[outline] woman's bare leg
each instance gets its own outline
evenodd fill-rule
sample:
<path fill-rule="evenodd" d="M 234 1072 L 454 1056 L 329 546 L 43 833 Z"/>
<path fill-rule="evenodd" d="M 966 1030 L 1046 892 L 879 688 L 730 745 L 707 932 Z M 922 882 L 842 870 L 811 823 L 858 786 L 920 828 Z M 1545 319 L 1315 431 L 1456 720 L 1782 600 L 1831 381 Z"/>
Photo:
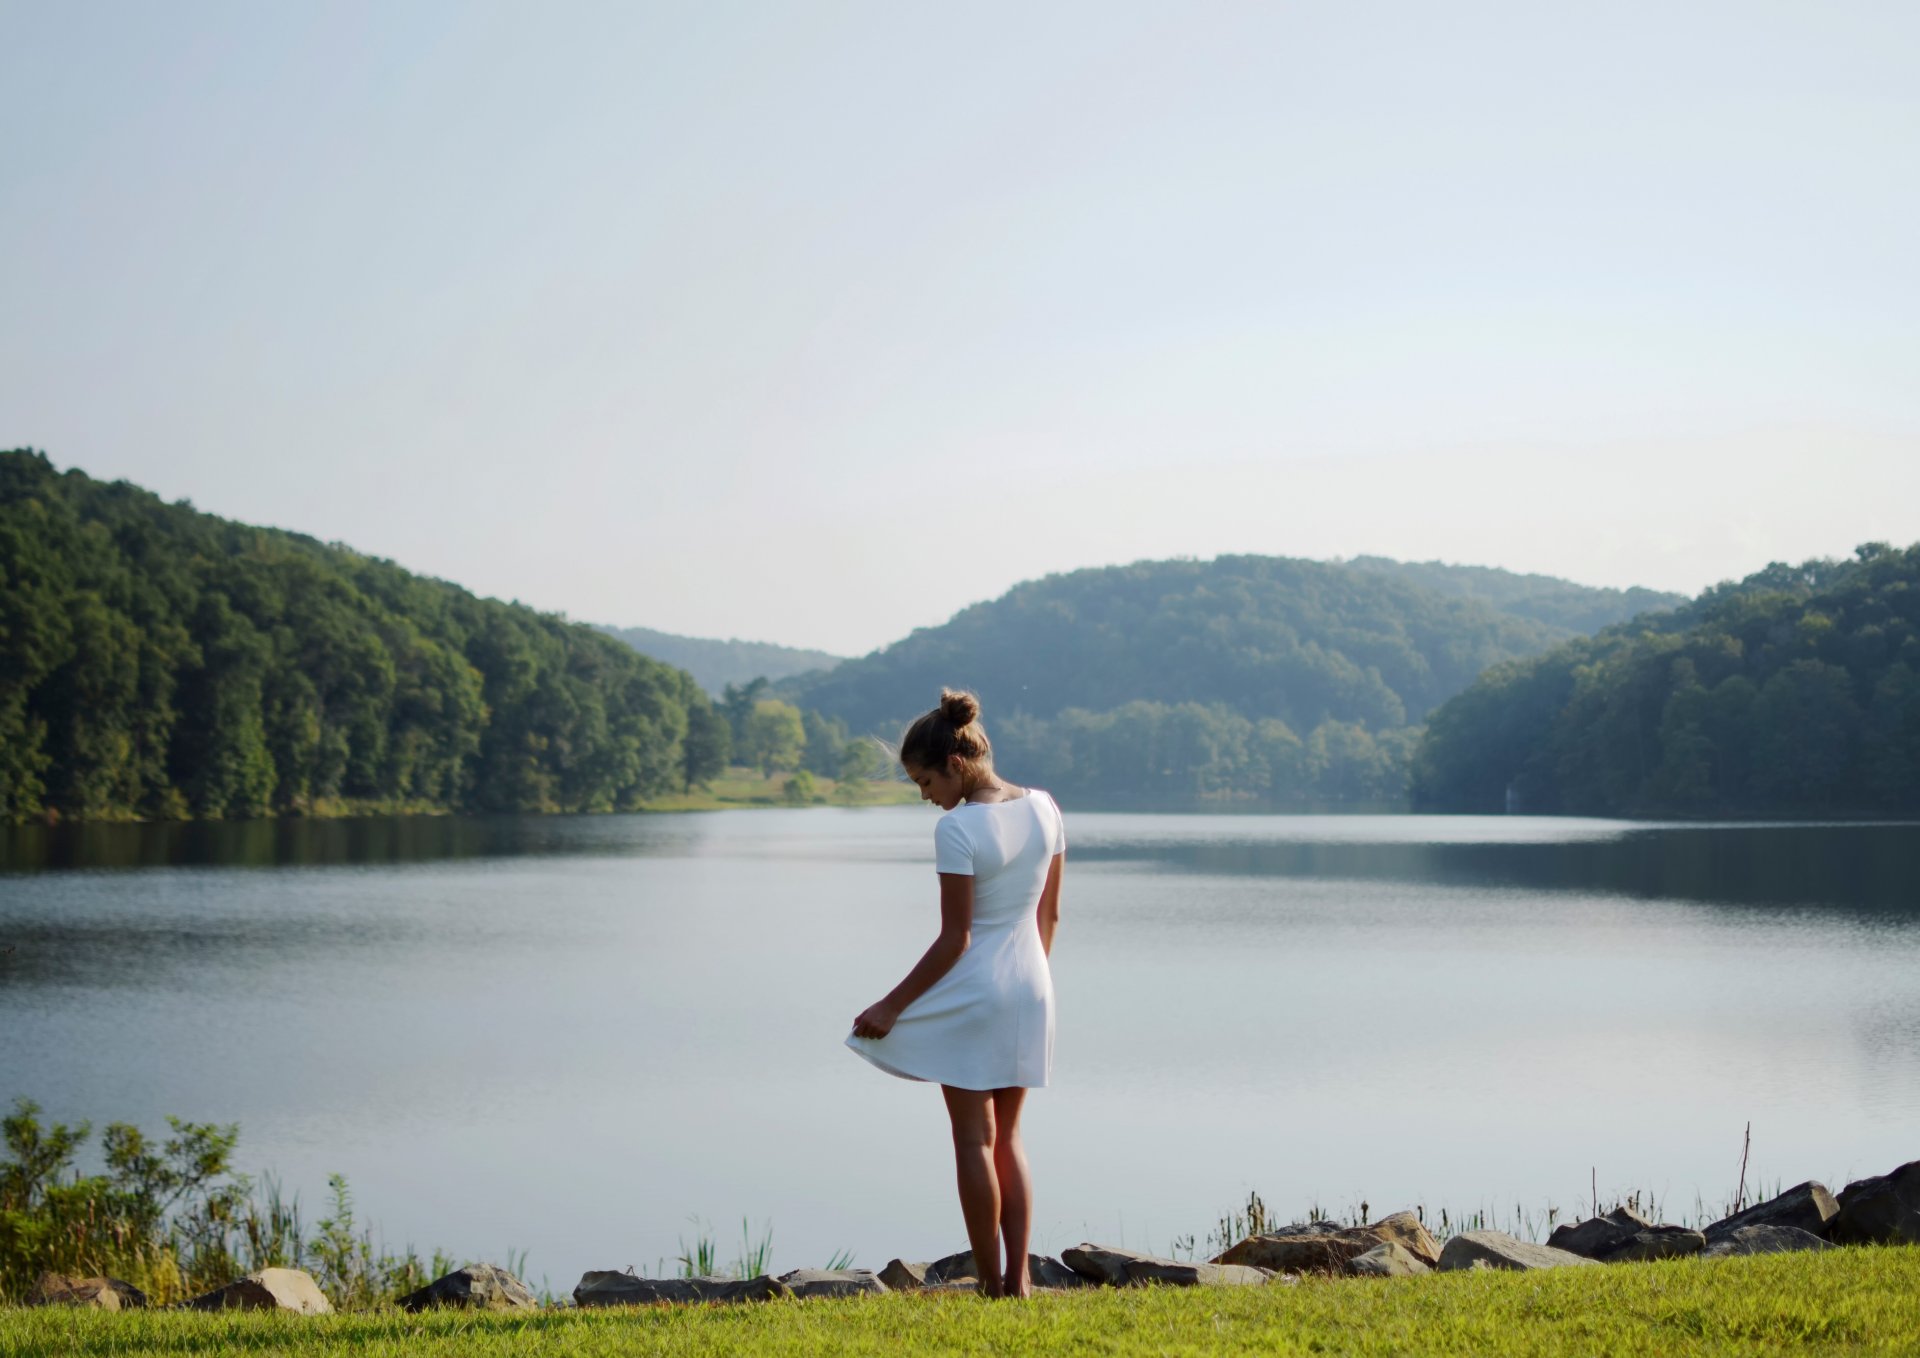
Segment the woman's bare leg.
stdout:
<path fill-rule="evenodd" d="M 1026 1089 L 1013 1087 L 992 1091 L 996 1135 L 992 1152 L 1000 1199 L 999 1228 L 1005 1251 L 1004 1291 L 1007 1296 L 1024 1297 L 1032 1295 L 1028 1264 L 1033 1200 L 1031 1180 L 1019 1130 L 1019 1120 Z"/>
<path fill-rule="evenodd" d="M 1004 1292 L 999 1257 L 1001 1197 L 995 1164 L 996 1130 L 994 1093 L 942 1086 L 952 1126 L 959 1194 L 981 1293 L 998 1297 Z"/>

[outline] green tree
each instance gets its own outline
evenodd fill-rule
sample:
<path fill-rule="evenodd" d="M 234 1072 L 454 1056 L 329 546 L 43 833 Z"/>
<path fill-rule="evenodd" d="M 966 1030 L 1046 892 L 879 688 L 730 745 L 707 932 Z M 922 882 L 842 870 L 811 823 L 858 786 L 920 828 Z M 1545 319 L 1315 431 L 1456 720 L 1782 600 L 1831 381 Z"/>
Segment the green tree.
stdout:
<path fill-rule="evenodd" d="M 732 753 L 731 730 L 724 714 L 700 695 L 697 701 L 690 699 L 687 708 L 688 731 L 684 746 L 683 787 L 689 791 L 708 782 L 725 771 Z"/>
<path fill-rule="evenodd" d="M 805 732 L 800 711 L 791 704 L 775 699 L 760 699 L 745 720 L 744 737 L 738 748 L 742 757 L 768 776 L 776 771 L 797 769 L 805 746 Z"/>
<path fill-rule="evenodd" d="M 787 779 L 782 789 L 782 798 L 787 804 L 803 806 L 811 804 L 817 797 L 817 785 L 812 773 L 805 769 L 800 769 L 792 773 Z"/>
<path fill-rule="evenodd" d="M 1793 661 L 1763 684 L 1754 705 L 1755 739 L 1752 777 L 1756 792 L 1772 804 L 1792 808 L 1824 808 L 1833 804 L 1843 791 L 1860 717 L 1845 670 L 1814 659 Z"/>

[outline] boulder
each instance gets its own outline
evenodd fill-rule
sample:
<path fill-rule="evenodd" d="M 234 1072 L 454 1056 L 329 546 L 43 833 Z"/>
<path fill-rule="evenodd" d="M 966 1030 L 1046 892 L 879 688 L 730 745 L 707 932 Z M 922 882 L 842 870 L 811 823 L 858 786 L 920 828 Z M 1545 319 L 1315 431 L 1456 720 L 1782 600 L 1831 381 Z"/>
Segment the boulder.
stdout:
<path fill-rule="evenodd" d="M 1148 1257 L 1137 1257 L 1127 1262 L 1124 1267 L 1126 1281 L 1132 1285 L 1202 1286 L 1263 1285 L 1274 1276 L 1269 1270 L 1244 1265 L 1203 1262 L 1184 1262 Z"/>
<path fill-rule="evenodd" d="M 895 1257 L 876 1276 L 891 1290 L 918 1290 L 927 1287 L 927 1273 L 930 1265 L 924 1262 L 910 1263 Z"/>
<path fill-rule="evenodd" d="M 1757 1225 L 1742 1227 L 1709 1243 L 1702 1253 L 1704 1257 L 1723 1257 L 1827 1249 L 1833 1247 L 1827 1240 L 1797 1227 L 1773 1225 Z"/>
<path fill-rule="evenodd" d="M 1060 1289 L 1088 1286 L 1088 1280 L 1058 1260 L 1037 1254 L 1028 1254 L 1029 1279 L 1033 1286 Z M 928 1265 L 920 1266 L 924 1269 L 922 1287 L 964 1281 L 977 1283 L 978 1275 L 971 1250 L 947 1256 Z"/>
<path fill-rule="evenodd" d="M 27 1295 L 24 1303 L 29 1306 L 65 1305 L 117 1311 L 146 1308 L 149 1302 L 144 1292 L 127 1282 L 102 1276 L 77 1278 L 46 1271 Z"/>
<path fill-rule="evenodd" d="M 1595 1265 L 1595 1261 L 1562 1249 L 1521 1241 L 1504 1232 L 1484 1230 L 1463 1232 L 1450 1238 L 1441 1252 L 1438 1267 L 1440 1271 L 1461 1271 L 1480 1264 L 1488 1267 L 1516 1271 L 1528 1271 L 1558 1267 Z"/>
<path fill-rule="evenodd" d="M 1347 1267 L 1349 1275 L 1365 1277 L 1406 1277 L 1426 1274 L 1431 1271 L 1430 1266 L 1399 1243 L 1390 1239 L 1349 1260 Z"/>
<path fill-rule="evenodd" d="M 501 1311 L 536 1309 L 539 1302 L 522 1281 L 502 1268 L 488 1264 L 473 1264 L 445 1275 L 426 1286 L 400 1298 L 397 1305 L 410 1312 L 442 1307 L 468 1308 Z"/>
<path fill-rule="evenodd" d="M 1808 1181 L 1788 1189 L 1773 1198 L 1745 1209 L 1706 1227 L 1704 1233 L 1710 1245 L 1744 1227 L 1764 1225 L 1793 1227 L 1823 1237 L 1828 1235 L 1828 1224 L 1839 1211 L 1838 1203 L 1824 1185 L 1814 1181 Z"/>
<path fill-rule="evenodd" d="M 869 1269 L 847 1269 L 827 1270 L 802 1268 L 782 1275 L 777 1281 L 797 1297 L 840 1297 L 867 1294 L 880 1294 L 889 1291 L 888 1286 Z"/>
<path fill-rule="evenodd" d="M 1121 1286 L 1127 1283 L 1126 1266 L 1130 1261 L 1151 1260 L 1152 1256 L 1122 1249 L 1083 1242 L 1077 1246 L 1064 1250 L 1061 1257 L 1068 1267 L 1093 1283 L 1110 1286 Z"/>
<path fill-rule="evenodd" d="M 1920 1160 L 1907 1163 L 1885 1175 L 1856 1181 L 1843 1190 L 1838 1199 L 1838 1214 L 1830 1222 L 1829 1238 L 1842 1243 L 1920 1243 Z"/>
<path fill-rule="evenodd" d="M 1661 1224 L 1638 1231 L 1600 1257 L 1604 1263 L 1640 1262 L 1693 1255 L 1701 1252 L 1707 1244 L 1703 1233 L 1676 1225 Z"/>
<path fill-rule="evenodd" d="M 1655 1225 L 1628 1207 L 1618 1207 L 1604 1215 L 1557 1228 L 1547 1240 L 1548 1246 L 1602 1262 L 1631 1262 L 1652 1260 L 1698 1253 L 1707 1243 L 1703 1233 L 1670 1224 Z"/>
<path fill-rule="evenodd" d="M 791 1296 L 792 1291 L 779 1281 L 765 1275 L 745 1280 L 716 1277 L 657 1279 L 639 1277 L 630 1272 L 606 1271 L 587 1271 L 572 1293 L 576 1306 L 591 1307 L 655 1304 L 665 1302 L 741 1302 Z"/>
<path fill-rule="evenodd" d="M 1438 1262 L 1439 1247 L 1412 1212 L 1398 1212 L 1369 1225 L 1345 1227 L 1329 1222 L 1298 1224 L 1244 1239 L 1215 1258 L 1214 1263 L 1248 1265 L 1283 1272 L 1343 1273 L 1351 1260 L 1391 1240 L 1428 1265 Z"/>
<path fill-rule="evenodd" d="M 304 1270 L 266 1267 L 195 1298 L 185 1304 L 191 1308 L 201 1310 L 245 1309 L 279 1310 L 302 1314 L 323 1314 L 331 1312 L 332 1308 L 312 1277 Z"/>
<path fill-rule="evenodd" d="M 1547 1241 L 1548 1246 L 1598 1260 L 1631 1238 L 1636 1232 L 1651 1228 L 1654 1224 L 1630 1208 L 1622 1206 L 1577 1224 L 1566 1224 L 1554 1229 Z"/>

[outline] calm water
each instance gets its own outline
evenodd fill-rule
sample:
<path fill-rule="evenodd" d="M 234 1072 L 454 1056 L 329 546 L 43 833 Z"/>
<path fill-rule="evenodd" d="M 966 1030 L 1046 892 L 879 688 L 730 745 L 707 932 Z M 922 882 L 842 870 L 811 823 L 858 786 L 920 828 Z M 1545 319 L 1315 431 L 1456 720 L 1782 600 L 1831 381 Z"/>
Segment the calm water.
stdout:
<path fill-rule="evenodd" d="M 0 837 L 0 1035 L 0 1099 L 27 1094 L 58 1119 L 239 1121 L 242 1167 L 277 1172 L 317 1217 L 328 1172 L 343 1172 L 388 1239 L 483 1258 L 528 1249 L 531 1273 L 564 1291 L 587 1267 L 659 1267 L 700 1217 L 714 1224 L 726 1259 L 743 1215 L 772 1224 L 776 1267 L 815 1263 L 846 1247 L 868 1266 L 963 1248 L 938 1091 L 883 1076 L 840 1046 L 852 1016 L 902 976 L 937 927 L 929 809 L 97 829 Z M 1054 1088 L 1032 1097 L 1026 1130 L 1040 1188 L 1036 1244 L 1052 1252 L 1087 1237 L 1161 1250 L 1257 1189 L 1281 1213 L 1336 1209 L 1571 1207 L 1589 1191 L 1653 1190 L 1676 1218 L 1731 1194 L 1747 1120 L 1758 1178 L 1840 1182 L 1920 1156 L 1920 826 L 1671 826 L 1512 818 L 1075 815 L 1069 807 L 1070 856 L 1054 965 L 1060 1008 Z"/>

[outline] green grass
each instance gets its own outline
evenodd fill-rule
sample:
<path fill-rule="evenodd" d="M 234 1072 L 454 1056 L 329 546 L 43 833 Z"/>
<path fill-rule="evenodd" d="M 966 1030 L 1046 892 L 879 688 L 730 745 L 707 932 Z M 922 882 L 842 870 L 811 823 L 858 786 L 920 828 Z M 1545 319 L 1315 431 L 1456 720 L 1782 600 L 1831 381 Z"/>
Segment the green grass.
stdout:
<path fill-rule="evenodd" d="M 766 777 L 756 770 L 735 766 L 695 791 L 656 798 L 644 804 L 645 811 L 684 811 L 791 805 L 783 795 L 789 775 L 781 771 Z M 867 806 L 911 804 L 919 799 L 918 788 L 902 780 L 857 780 L 843 789 L 837 780 L 815 776 L 815 796 L 808 805 Z"/>
<path fill-rule="evenodd" d="M 1759 1258 L 1606 1266 L 1531 1274 L 1471 1273 L 1392 1281 L 1308 1280 L 1293 1288 L 1092 1291 L 1040 1297 L 1028 1303 L 988 1302 L 975 1297 L 895 1295 L 847 1300 L 600 1311 L 551 1310 L 519 1317 L 383 1313 L 315 1318 L 252 1314 L 114 1313 L 0 1310 L 0 1355 L 268 1354 L 435 1355 L 590 1355 L 1035 1354 L 1099 1355 L 1232 1353 L 1396 1355 L 1563 1355 L 1593 1358 L 1609 1355 L 1912 1354 L 1920 1350 L 1920 1248 L 1867 1248 Z"/>

